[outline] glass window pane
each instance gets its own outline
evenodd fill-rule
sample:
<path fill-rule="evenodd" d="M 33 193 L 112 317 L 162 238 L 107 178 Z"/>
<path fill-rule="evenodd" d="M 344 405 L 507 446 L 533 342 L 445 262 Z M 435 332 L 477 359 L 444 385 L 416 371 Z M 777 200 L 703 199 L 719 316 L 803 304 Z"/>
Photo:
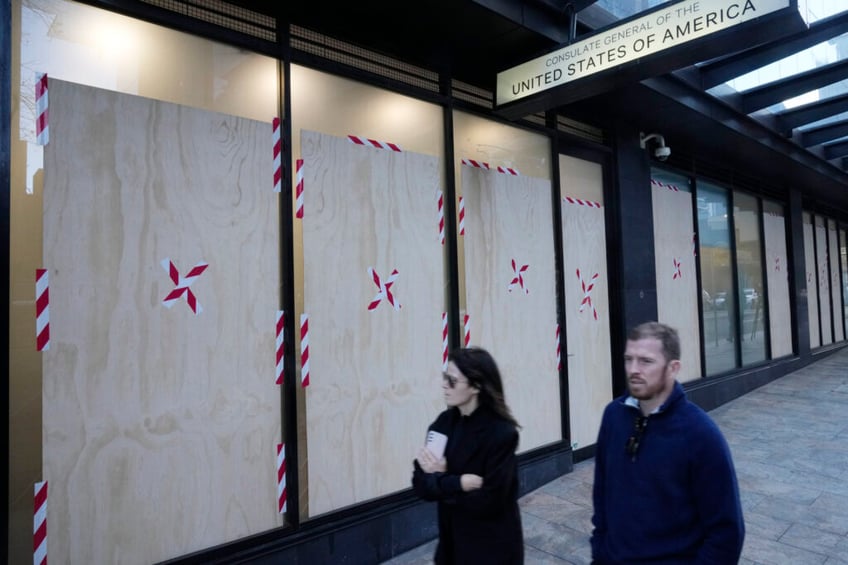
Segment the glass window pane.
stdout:
<path fill-rule="evenodd" d="M 298 423 L 298 444 L 305 467 L 299 477 L 300 517 L 304 520 L 408 488 L 408 462 L 387 456 L 416 441 L 422 432 L 416 423 L 427 422 L 439 411 L 440 364 L 427 353 L 441 348 L 439 331 L 445 302 L 444 248 L 439 241 L 438 204 L 444 189 L 444 120 L 442 107 L 372 85 L 293 64 L 290 71 L 292 151 L 304 188 L 295 205 L 303 217 L 294 223 L 294 266 L 296 311 L 306 314 L 314 335 L 310 340 L 312 380 L 307 394 L 298 393 L 304 416 Z M 366 437 L 375 417 L 393 429 L 391 433 L 369 444 L 369 450 L 385 461 L 378 481 L 341 470 L 354 467 L 358 452 L 341 446 L 323 423 L 328 417 L 351 437 Z M 397 280 L 392 290 L 395 303 L 384 299 L 368 308 L 379 279 Z M 392 332 L 393 356 L 379 355 L 381 337 Z M 406 312 L 405 321 L 387 315 L 393 306 Z M 420 390 L 420 397 L 398 396 L 397 390 Z M 326 276 L 331 272 L 349 273 L 345 278 Z M 367 407 L 349 399 L 369 398 Z M 354 139 L 374 141 L 369 146 L 353 143 Z M 409 327 L 421 329 L 413 342 Z"/>
<path fill-rule="evenodd" d="M 75 2 L 59 0 L 12 0 L 12 99 L 1 103 L 11 105 L 10 254 L 10 402 L 17 408 L 10 420 L 10 451 L 16 455 L 9 460 L 10 524 L 9 563 L 23 563 L 32 553 L 32 513 L 32 482 L 42 464 L 42 356 L 36 352 L 33 325 L 34 270 L 45 266 L 43 243 L 44 182 L 43 146 L 36 144 L 36 118 L 35 87 L 36 73 L 46 73 L 49 78 L 196 108 L 269 122 L 279 109 L 280 77 L 275 59 Z M 138 210 L 147 226 L 147 211 Z M 59 101 L 50 95 L 51 106 Z"/>
<path fill-rule="evenodd" d="M 762 245 L 759 206 L 758 200 L 751 196 L 736 192 L 734 196 L 734 218 L 736 242 L 737 271 L 739 280 L 739 290 L 738 301 L 741 324 L 740 338 L 743 366 L 766 359 L 766 328 L 768 322 L 766 304 L 763 295 Z"/>
<path fill-rule="evenodd" d="M 550 139 L 534 132 L 460 111 L 453 111 L 454 166 L 457 194 L 457 209 L 462 209 L 464 218 L 457 243 L 460 316 L 468 329 L 471 342 L 498 352 L 498 364 L 504 377 L 503 387 L 512 411 L 523 427 L 520 452 L 562 439 L 562 423 L 558 408 L 559 385 L 555 379 L 556 365 L 548 363 L 543 332 L 535 336 L 531 330 L 520 335 L 503 331 L 497 327 L 495 311 L 516 323 L 532 303 L 542 314 L 534 320 L 542 328 L 555 328 L 556 284 L 554 232 L 544 219 L 551 214 L 551 190 Z M 496 289 L 502 273 L 509 275 L 505 282 L 509 284 L 517 269 L 524 269 L 525 297 L 535 297 L 516 310 L 514 300 L 503 300 L 504 294 Z M 531 392 L 514 378 L 523 371 L 551 377 L 538 380 L 540 388 Z M 587 162 L 575 176 L 587 178 L 594 187 L 602 186 L 599 167 Z M 590 434 L 570 438 L 582 445 L 593 442 L 598 430 L 594 428 Z M 611 372 L 611 362 L 608 355 L 603 361 L 595 359 L 595 365 L 605 365 Z M 604 342 L 599 328 L 596 343 Z"/>
<path fill-rule="evenodd" d="M 697 191 L 699 253 L 702 283 L 702 296 L 704 311 L 704 342 L 706 373 L 710 375 L 733 369 L 737 364 L 734 344 L 735 334 L 735 296 L 733 288 L 733 274 L 731 262 L 729 221 L 728 215 L 729 205 L 729 195 L 727 191 L 717 186 L 702 182 L 698 184 Z"/>

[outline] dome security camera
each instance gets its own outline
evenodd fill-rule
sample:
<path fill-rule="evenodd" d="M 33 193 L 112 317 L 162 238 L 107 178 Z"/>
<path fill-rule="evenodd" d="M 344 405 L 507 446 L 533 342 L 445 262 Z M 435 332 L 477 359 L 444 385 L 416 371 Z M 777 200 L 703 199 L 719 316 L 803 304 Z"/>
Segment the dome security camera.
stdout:
<path fill-rule="evenodd" d="M 655 158 L 661 161 L 667 160 L 671 153 L 671 149 L 665 145 L 665 141 L 663 136 L 657 133 L 648 134 L 648 135 L 640 132 L 640 147 L 646 150 L 649 140 L 655 140 L 657 145 L 653 153 Z"/>
<path fill-rule="evenodd" d="M 659 145 L 654 151 L 654 155 L 658 160 L 663 161 L 667 160 L 671 153 L 671 149 L 668 147 L 663 145 Z"/>

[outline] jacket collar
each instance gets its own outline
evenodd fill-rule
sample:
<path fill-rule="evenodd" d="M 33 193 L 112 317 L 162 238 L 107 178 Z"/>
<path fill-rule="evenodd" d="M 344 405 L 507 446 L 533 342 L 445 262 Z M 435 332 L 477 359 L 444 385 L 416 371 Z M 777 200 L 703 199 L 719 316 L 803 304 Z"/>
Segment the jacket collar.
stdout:
<path fill-rule="evenodd" d="M 685 397 L 685 392 L 680 382 L 675 380 L 674 386 L 667 400 L 654 410 L 651 414 L 657 414 L 665 412 L 670 409 L 680 400 Z M 640 405 L 639 400 L 627 394 L 622 397 L 622 403 L 625 405 L 638 410 Z"/>

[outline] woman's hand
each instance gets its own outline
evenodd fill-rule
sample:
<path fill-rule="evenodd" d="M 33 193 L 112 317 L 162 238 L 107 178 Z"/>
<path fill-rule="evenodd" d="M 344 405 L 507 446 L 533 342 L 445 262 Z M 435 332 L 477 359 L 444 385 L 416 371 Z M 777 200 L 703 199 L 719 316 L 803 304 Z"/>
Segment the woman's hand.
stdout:
<path fill-rule="evenodd" d="M 461 486 L 462 490 L 466 492 L 478 489 L 482 487 L 483 483 L 483 477 L 473 474 L 463 474 L 460 478 Z"/>
<path fill-rule="evenodd" d="M 427 473 L 446 472 L 447 468 L 447 463 L 445 458 L 438 459 L 430 450 L 423 446 L 419 451 L 416 459 L 423 470 Z"/>

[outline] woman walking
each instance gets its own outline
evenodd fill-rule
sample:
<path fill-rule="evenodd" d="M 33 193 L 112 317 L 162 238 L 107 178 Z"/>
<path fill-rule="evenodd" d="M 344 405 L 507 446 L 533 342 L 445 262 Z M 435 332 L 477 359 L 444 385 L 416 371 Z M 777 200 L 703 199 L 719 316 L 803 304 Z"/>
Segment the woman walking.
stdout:
<path fill-rule="evenodd" d="M 495 360 L 485 349 L 473 347 L 454 350 L 450 355 L 447 369 L 443 375 L 442 389 L 447 407 L 428 428 L 428 437 L 441 434 L 447 437 L 443 455 L 432 448 L 422 447 L 415 460 L 412 481 L 415 492 L 423 499 L 438 502 L 438 519 L 439 539 L 434 558 L 435 565 L 461 565 L 475 563 L 519 565 L 525 562 L 521 518 L 518 503 L 517 449 L 520 427 L 505 402 L 501 376 Z"/>

